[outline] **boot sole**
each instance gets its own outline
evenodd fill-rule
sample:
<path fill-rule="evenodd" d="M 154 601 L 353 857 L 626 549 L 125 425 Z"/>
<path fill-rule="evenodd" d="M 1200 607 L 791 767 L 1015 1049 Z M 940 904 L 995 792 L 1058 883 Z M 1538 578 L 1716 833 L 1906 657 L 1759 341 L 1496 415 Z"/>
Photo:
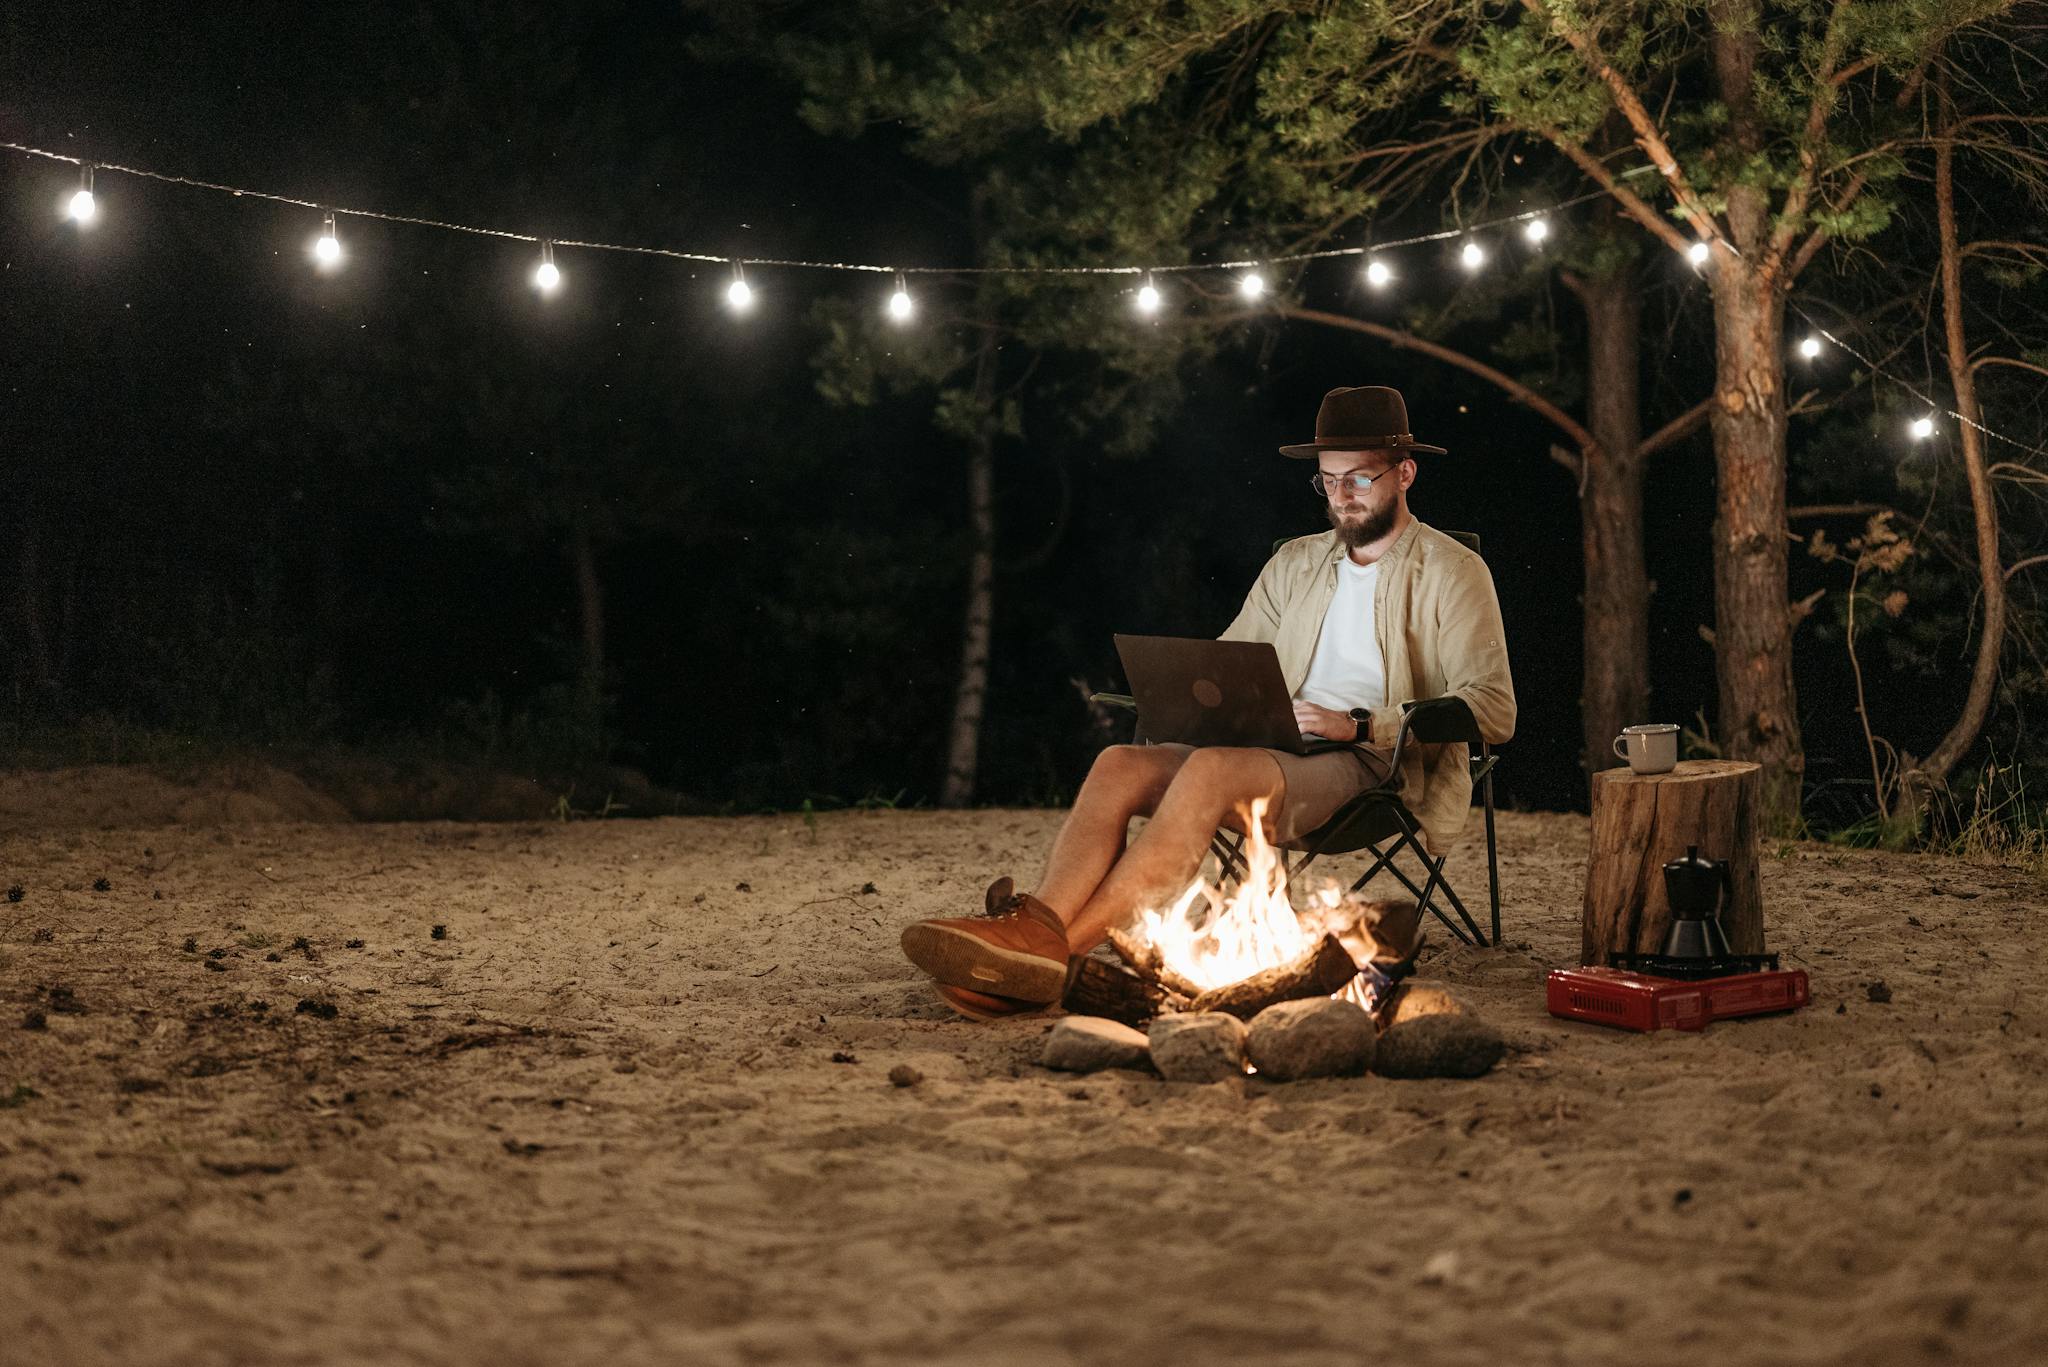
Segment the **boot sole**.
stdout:
<path fill-rule="evenodd" d="M 940 982 L 989 994 L 1044 1004 L 1055 1002 L 1063 995 L 1067 977 L 1067 963 L 1032 954 L 1001 948 L 965 931 L 927 924 L 913 924 L 902 933 L 902 949 L 911 962 Z"/>
<path fill-rule="evenodd" d="M 1018 1019 L 1027 1016 L 1040 1014 L 1051 1004 L 1027 1003 L 1015 1008 L 985 1009 L 950 995 L 943 989 L 949 985 L 938 985 L 937 995 L 950 1009 L 964 1017 L 983 1022 L 989 1022 Z"/>

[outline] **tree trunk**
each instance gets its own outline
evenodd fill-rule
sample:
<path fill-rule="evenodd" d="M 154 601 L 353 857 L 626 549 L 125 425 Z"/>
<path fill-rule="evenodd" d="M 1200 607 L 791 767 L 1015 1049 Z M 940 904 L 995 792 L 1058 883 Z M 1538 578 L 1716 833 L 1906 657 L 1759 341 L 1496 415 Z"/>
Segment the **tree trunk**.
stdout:
<path fill-rule="evenodd" d="M 979 741 L 987 691 L 994 594 L 995 520 L 993 493 L 995 435 L 994 390 L 997 345 L 992 328 L 984 331 L 973 386 L 981 421 L 970 444 L 968 465 L 970 549 L 968 590 L 963 631 L 962 654 L 949 737 L 947 768 L 939 805 L 959 808 L 972 801 L 978 769 Z"/>
<path fill-rule="evenodd" d="M 1728 863 L 1728 885 L 1718 909 L 1721 925 L 1734 954 L 1764 953 L 1757 833 L 1758 766 L 1730 761 L 1685 761 L 1664 775 L 1641 775 L 1617 768 L 1596 776 L 1582 910 L 1582 964 L 1607 964 L 1615 952 L 1660 953 L 1673 916 L 1661 868 L 1695 846 L 1702 857 Z"/>
<path fill-rule="evenodd" d="M 589 529 L 579 520 L 572 528 L 568 550 L 577 591 L 580 635 L 580 654 L 578 674 L 578 695 L 583 725 L 588 728 L 593 746 L 603 724 L 605 664 L 605 625 L 602 586 Z"/>
<path fill-rule="evenodd" d="M 1634 271 L 1626 267 L 1573 284 L 1588 317 L 1587 412 L 1595 443 L 1581 452 L 1580 504 L 1583 586 L 1582 761 L 1589 785 L 1593 774 L 1614 764 L 1611 743 L 1623 726 L 1648 721 L 1648 582 L 1643 545 L 1643 459 L 1636 453 L 1641 440 L 1639 408 L 1639 326 L 1642 304 Z"/>
<path fill-rule="evenodd" d="M 1923 763 L 1908 768 L 1901 785 L 1912 835 L 1916 835 L 1932 790 L 1944 784 L 1950 771 L 1976 740 L 1990 709 L 2005 632 L 2006 600 L 2000 549 L 1997 508 L 1983 456 L 1981 417 L 1967 345 L 1962 308 L 1961 258 L 1954 211 L 1953 142 L 1945 135 L 1953 120 L 1946 70 L 1939 77 L 1944 134 L 1935 144 L 1935 188 L 1939 225 L 1946 357 L 1956 397 L 1956 411 L 1964 417 L 1957 434 L 1972 502 L 1983 617 L 1969 689 L 1961 715 Z"/>
<path fill-rule="evenodd" d="M 54 704 L 59 696 L 60 684 L 44 616 L 44 577 L 41 566 L 39 529 L 36 506 L 31 501 L 18 531 L 18 607 L 26 649 L 24 661 L 28 691 L 38 704 Z"/>
<path fill-rule="evenodd" d="M 1754 263 L 1763 261 L 1772 224 L 1767 190 L 1737 182 L 1727 188 L 1726 228 L 1737 252 L 1716 244 L 1704 269 L 1710 277 L 1716 336 L 1715 402 L 1711 422 L 1717 469 L 1717 505 L 1714 531 L 1715 621 L 1719 735 L 1723 754 L 1762 765 L 1761 818 L 1765 831 L 1788 832 L 1798 827 L 1803 763 L 1791 658 L 1792 625 L 1787 562 L 1783 300 L 1775 286 L 1759 279 Z M 1754 67 L 1761 33 L 1752 0 L 1715 0 L 1709 6 L 1717 84 L 1729 115 L 1729 155 L 1745 158 L 1759 153 L 1764 139 L 1755 100 Z"/>

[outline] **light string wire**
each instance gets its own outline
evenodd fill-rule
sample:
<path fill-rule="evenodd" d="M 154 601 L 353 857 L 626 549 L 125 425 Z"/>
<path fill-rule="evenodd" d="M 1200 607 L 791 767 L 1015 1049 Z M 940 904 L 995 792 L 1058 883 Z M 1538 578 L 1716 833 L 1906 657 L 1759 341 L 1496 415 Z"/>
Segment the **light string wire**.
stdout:
<path fill-rule="evenodd" d="M 1330 248 L 1251 259 L 1155 266 L 921 266 L 774 258 L 554 237 L 344 206 L 66 154 L 8 141 L 0 141 L 0 148 L 30 156 L 184 186 L 344 216 L 432 228 L 536 244 L 546 239 L 556 246 L 644 255 L 722 265 L 741 259 L 753 266 L 909 275 L 1133 275 L 1222 271 L 1363 255 L 1438 241 L 1528 221 L 1607 196 L 1598 190 L 1554 205 L 1461 227 L 1358 246 Z"/>
<path fill-rule="evenodd" d="M 1146 266 L 908 266 L 712 254 L 672 248 L 560 238 L 374 210 L 358 209 L 62 153 L 2 140 L 0 147 L 23 155 L 156 181 L 308 209 L 321 213 L 444 230 L 499 239 L 715 264 L 746 262 L 758 266 L 897 275 L 1002 275 L 1025 276 L 1153 275 L 1230 270 L 1360 256 L 1451 239 L 1542 218 L 1551 213 L 1609 196 L 1599 189 L 1552 205 L 1469 225 L 1361 245 L 1220 262 Z M 2029 455 L 2048 455 L 2048 447 L 2030 446 L 1946 407 L 1907 380 L 1860 353 L 1789 299 L 1786 303 L 1820 336 L 1934 410 Z M 1621 173 L 1625 177 L 1649 173 L 1656 168 L 1644 165 Z M 1719 246 L 1740 258 L 1739 249 L 1723 238 Z"/>
<path fill-rule="evenodd" d="M 1949 407 L 1915 387 L 1913 383 L 1891 372 L 1859 351 L 1816 320 L 1802 308 L 1788 300 L 1788 306 L 1811 327 L 1815 334 L 1858 361 L 1874 374 L 1883 376 L 1924 404 L 1932 411 L 1940 413 L 1974 429 L 1985 436 L 2004 443 L 2030 456 L 2048 455 L 2048 446 L 2031 446 L 2001 433 Z"/>

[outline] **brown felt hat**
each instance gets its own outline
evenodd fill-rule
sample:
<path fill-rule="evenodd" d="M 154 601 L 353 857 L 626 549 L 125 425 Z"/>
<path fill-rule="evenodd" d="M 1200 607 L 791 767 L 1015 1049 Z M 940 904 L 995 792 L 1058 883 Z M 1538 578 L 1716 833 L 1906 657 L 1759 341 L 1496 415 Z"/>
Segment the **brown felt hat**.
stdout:
<path fill-rule="evenodd" d="M 1324 396 L 1317 417 L 1315 439 L 1311 442 L 1279 447 L 1281 454 L 1295 458 L 1313 458 L 1321 451 L 1375 450 L 1388 449 L 1407 454 L 1421 452 L 1447 454 L 1445 448 L 1416 442 L 1409 429 L 1405 403 L 1399 391 L 1381 385 L 1333 389 Z"/>

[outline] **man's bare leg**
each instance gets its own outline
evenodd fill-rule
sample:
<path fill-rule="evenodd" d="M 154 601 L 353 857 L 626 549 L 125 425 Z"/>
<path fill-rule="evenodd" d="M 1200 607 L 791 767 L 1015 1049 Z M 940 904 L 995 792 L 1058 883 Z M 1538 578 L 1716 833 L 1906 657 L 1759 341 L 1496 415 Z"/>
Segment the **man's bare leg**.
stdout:
<path fill-rule="evenodd" d="M 1059 913 L 1074 954 L 1085 954 L 1104 939 L 1110 929 L 1125 924 L 1140 908 L 1168 901 L 1183 892 L 1202 864 L 1214 831 L 1223 824 L 1241 825 L 1239 814 L 1258 798 L 1266 798 L 1268 814 L 1276 810 L 1285 793 L 1284 773 L 1269 751 L 1242 747 L 1211 747 L 1194 751 L 1179 765 L 1155 803 L 1148 824 L 1113 863 L 1077 912 L 1071 913 L 1058 903 L 1049 903 Z M 1099 845 L 1086 852 L 1099 853 Z"/>
<path fill-rule="evenodd" d="M 1117 745 L 1106 748 L 1097 756 L 1055 840 L 1035 896 L 1071 924 L 1125 852 L 1129 825 L 1133 817 L 1152 814 L 1191 752 L 1148 745 Z"/>

